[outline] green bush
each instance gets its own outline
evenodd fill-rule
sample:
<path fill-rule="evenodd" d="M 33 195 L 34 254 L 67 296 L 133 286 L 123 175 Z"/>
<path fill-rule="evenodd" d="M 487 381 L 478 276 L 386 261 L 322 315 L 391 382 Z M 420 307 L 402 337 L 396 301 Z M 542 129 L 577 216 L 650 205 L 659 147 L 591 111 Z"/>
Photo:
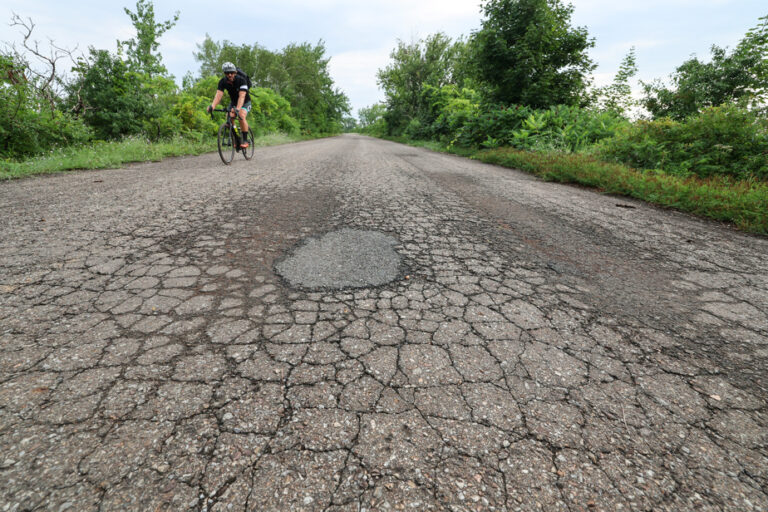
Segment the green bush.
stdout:
<path fill-rule="evenodd" d="M 52 108 L 38 93 L 34 84 L 26 78 L 21 65 L 9 56 L 0 56 L 0 159 L 19 159 L 41 154 L 53 148 L 84 142 L 91 138 L 92 132 L 85 124 L 69 115 L 62 112 L 57 108 Z"/>
<path fill-rule="evenodd" d="M 357 130 L 361 133 L 369 134 L 375 136 L 381 137 L 388 133 L 388 127 L 384 115 L 388 108 L 382 103 L 376 103 L 369 107 L 361 108 L 358 112 L 358 126 Z"/>
<path fill-rule="evenodd" d="M 752 112 L 733 105 L 706 108 L 698 115 L 690 117 L 681 122 L 665 119 L 653 121 L 641 121 L 624 127 L 612 138 L 605 140 L 598 151 L 602 157 L 643 169 L 661 169 L 668 173 L 682 176 L 695 175 L 700 177 L 721 176 L 730 176 L 740 179 L 757 178 L 763 180 L 768 179 L 768 121 Z"/>
<path fill-rule="evenodd" d="M 139 81 L 141 88 L 140 95 L 146 97 L 149 108 L 142 120 L 142 133 L 152 140 L 160 140 L 178 135 L 183 129 L 182 119 L 173 112 L 172 105 L 178 100 L 178 89 L 174 81 L 170 78 L 162 76 L 150 76 L 143 73 Z"/>
<path fill-rule="evenodd" d="M 170 77 L 131 70 L 129 64 L 118 55 L 114 55 L 105 50 L 91 48 L 89 58 L 80 60 L 74 70 L 77 75 L 74 81 L 67 86 L 70 93 L 67 103 L 70 108 L 80 112 L 82 118 L 94 131 L 97 139 L 112 140 L 134 135 L 145 136 L 153 140 L 170 137 L 180 133 L 187 127 L 177 115 L 173 107 L 177 99 L 178 91 L 174 82 Z"/>
<path fill-rule="evenodd" d="M 629 122 L 616 113 L 562 105 L 539 110 L 517 105 L 508 107 L 476 107 L 467 106 L 464 110 L 457 108 L 455 113 L 447 113 L 438 120 L 443 121 L 453 133 L 452 140 L 459 145 L 471 147 L 487 147 L 510 146 L 522 149 L 542 149 L 572 152 L 582 150 L 603 139 L 613 136 L 619 128 Z"/>
<path fill-rule="evenodd" d="M 185 133 L 207 135 L 216 135 L 221 119 L 212 118 L 206 109 L 210 105 L 216 89 L 219 77 L 211 76 L 196 80 L 189 75 L 184 78 L 182 90 L 175 99 L 171 108 L 172 114 L 178 117 Z"/>
<path fill-rule="evenodd" d="M 300 129 L 300 123 L 291 114 L 292 110 L 290 104 L 287 100 L 270 89 L 258 87 L 250 90 L 252 104 L 252 109 L 251 113 L 248 117 L 251 128 L 257 135 L 261 135 L 269 133 L 280 132 L 286 133 L 292 135 L 298 134 Z"/>
<path fill-rule="evenodd" d="M 503 106 L 486 106 L 479 108 L 463 118 L 464 123 L 454 127 L 453 139 L 457 145 L 469 147 L 478 147 L 490 138 L 497 139 L 504 144 L 508 144 L 514 139 L 513 132 L 519 129 L 525 119 L 534 111 L 526 106 L 514 105 L 509 107 Z"/>
<path fill-rule="evenodd" d="M 480 96 L 475 90 L 467 88 L 460 88 L 452 84 L 440 88 L 428 87 L 427 92 L 433 112 L 433 119 L 430 127 L 431 139 L 453 140 L 462 128 L 480 112 Z"/>
<path fill-rule="evenodd" d="M 0 131 L 0 157 L 10 159 L 20 159 L 42 154 L 54 148 L 67 146 L 81 143 L 91 140 L 92 132 L 85 124 L 78 120 L 57 110 L 51 111 L 45 108 L 39 111 L 27 108 L 17 110 L 15 117 L 5 117 L 1 112 Z"/>
<path fill-rule="evenodd" d="M 428 134 L 429 130 L 424 128 L 425 127 L 419 119 L 411 119 L 404 130 L 403 135 L 408 138 L 414 140 L 420 140 L 429 138 Z"/>
<path fill-rule="evenodd" d="M 148 96 L 137 94 L 141 87 L 138 75 L 129 71 L 126 63 L 118 56 L 114 56 L 107 51 L 91 48 L 89 57 L 78 62 L 74 70 L 77 75 L 75 79 L 69 86 L 70 95 L 68 107 L 80 112 L 82 119 L 92 128 L 99 139 L 115 139 L 128 135 L 141 134 L 143 127 L 143 121 L 151 107 Z"/>

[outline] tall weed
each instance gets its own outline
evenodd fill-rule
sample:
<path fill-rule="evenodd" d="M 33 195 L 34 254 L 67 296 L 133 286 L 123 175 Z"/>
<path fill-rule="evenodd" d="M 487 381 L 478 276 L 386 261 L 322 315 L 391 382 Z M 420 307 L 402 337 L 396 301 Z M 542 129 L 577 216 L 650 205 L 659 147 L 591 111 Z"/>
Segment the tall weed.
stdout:
<path fill-rule="evenodd" d="M 692 116 L 681 122 L 665 119 L 653 121 L 641 121 L 622 127 L 615 136 L 604 141 L 596 151 L 601 157 L 643 169 L 661 169 L 670 174 L 706 178 L 714 176 L 728 176 L 740 179 L 755 178 L 768 181 L 768 120 L 751 111 L 732 105 L 706 108 L 700 115 Z"/>
<path fill-rule="evenodd" d="M 453 139 L 455 144 L 473 147 L 481 146 L 486 147 L 511 146 L 520 149 L 544 149 L 568 152 L 580 151 L 601 140 L 613 136 L 619 128 L 628 122 L 616 113 L 585 109 L 573 106 L 560 105 L 545 109 L 536 110 L 523 106 L 516 105 L 508 107 L 495 107 L 480 109 L 462 118 L 463 124 L 454 128 L 455 134 Z"/>
<path fill-rule="evenodd" d="M 579 184 L 594 187 L 604 192 L 632 197 L 660 205 L 674 208 L 717 220 L 733 223 L 740 228 L 753 233 L 768 234 L 768 183 L 756 180 L 738 180 L 721 176 L 704 179 L 693 176 L 683 177 L 657 172 L 642 172 L 621 164 L 604 162 L 590 155 L 524 151 L 511 148 L 500 148 L 480 152 L 474 157 L 485 162 L 524 170 L 550 181 Z"/>

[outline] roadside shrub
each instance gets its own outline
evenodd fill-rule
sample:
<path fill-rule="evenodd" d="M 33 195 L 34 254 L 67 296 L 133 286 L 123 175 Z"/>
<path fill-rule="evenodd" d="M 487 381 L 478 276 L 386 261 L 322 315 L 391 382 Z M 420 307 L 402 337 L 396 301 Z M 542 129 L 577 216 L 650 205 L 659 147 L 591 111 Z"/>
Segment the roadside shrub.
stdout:
<path fill-rule="evenodd" d="M 715 176 L 729 176 L 739 179 L 755 178 L 768 181 L 768 121 L 751 111 L 732 105 L 706 108 L 698 115 L 690 117 L 681 122 L 665 119 L 653 121 L 640 121 L 624 127 L 613 137 L 604 141 L 597 152 L 604 158 L 624 163 L 641 169 L 661 169 L 668 173 L 683 176 L 693 175 L 704 178 Z"/>
<path fill-rule="evenodd" d="M 383 137 L 389 132 L 389 128 L 386 121 L 382 115 L 381 117 L 375 119 L 373 123 L 361 128 L 358 128 L 358 132 L 376 137 Z"/>
<path fill-rule="evenodd" d="M 382 103 L 376 103 L 369 107 L 361 108 L 358 112 L 358 119 L 357 132 L 382 137 L 388 133 L 388 127 L 384 117 L 388 107 Z"/>
<path fill-rule="evenodd" d="M 88 141 L 92 136 L 91 130 L 81 121 L 57 109 L 53 109 L 38 95 L 33 83 L 26 78 L 23 66 L 8 56 L 0 56 L 0 159 L 19 159 L 41 154 L 54 148 Z"/>
<path fill-rule="evenodd" d="M 447 85 L 435 90 L 432 96 L 432 105 L 435 112 L 435 117 L 431 127 L 432 138 L 445 140 L 446 139 L 452 140 L 463 126 L 480 112 L 480 95 L 475 91 L 468 88 L 459 88 L 454 85 Z"/>
<path fill-rule="evenodd" d="M 512 132 L 512 138 L 508 141 L 509 145 L 521 149 L 547 149 L 568 152 L 574 152 L 583 150 L 601 140 L 613 136 L 617 131 L 619 127 L 627 123 L 619 114 L 608 111 L 589 110 L 573 106 L 559 105 L 548 109 L 535 111 L 522 121 L 520 128 Z"/>
<path fill-rule="evenodd" d="M 411 119 L 404 130 L 403 135 L 408 138 L 414 140 L 421 140 L 430 138 L 428 135 L 429 131 L 424 126 L 419 119 Z"/>
<path fill-rule="evenodd" d="M 120 55 L 114 55 L 107 51 L 91 48 L 89 56 L 80 60 L 73 70 L 76 74 L 74 81 L 67 85 L 69 96 L 66 102 L 71 111 L 79 112 L 80 116 L 94 131 L 97 138 L 104 140 L 118 140 L 128 136 L 143 136 L 155 140 L 171 137 L 185 130 L 185 124 L 174 109 L 178 94 L 177 86 L 170 77 L 131 70 L 130 63 L 124 61 Z"/>
<path fill-rule="evenodd" d="M 162 76 L 150 76 L 142 73 L 139 77 L 140 88 L 139 95 L 148 98 L 146 102 L 148 109 L 145 116 L 142 120 L 142 133 L 152 140 L 166 139 L 179 134 L 183 129 L 183 122 L 173 111 L 172 106 L 178 98 L 178 88 L 172 79 Z"/>
<path fill-rule="evenodd" d="M 206 99 L 184 91 L 178 95 L 170 109 L 171 113 L 179 119 L 183 131 L 188 134 L 214 135 L 217 133 L 218 125 L 214 119 L 212 120 L 210 116 L 206 111 L 207 106 L 210 105 L 210 98 Z"/>
<path fill-rule="evenodd" d="M 485 106 L 469 113 L 464 119 L 464 123 L 455 127 L 454 138 L 455 143 L 462 146 L 477 147 L 490 138 L 497 139 L 503 144 L 509 144 L 514 137 L 512 133 L 521 126 L 523 121 L 530 116 L 533 110 L 524 106 L 514 105 L 509 107 L 503 106 Z"/>
<path fill-rule="evenodd" d="M 509 107 L 501 106 L 470 109 L 460 112 L 464 117 L 455 117 L 450 128 L 454 130 L 454 143 L 464 146 L 475 147 L 481 146 L 486 147 L 511 146 L 520 149 L 540 149 L 570 152 L 580 151 L 597 142 L 614 135 L 620 127 L 629 123 L 618 114 L 613 112 L 591 110 L 572 106 L 560 105 L 546 109 L 534 110 L 524 106 L 515 105 Z"/>
<path fill-rule="evenodd" d="M 300 123 L 291 114 L 291 107 L 289 102 L 284 98 L 269 88 L 252 88 L 250 92 L 252 103 L 252 109 L 251 113 L 248 117 L 248 121 L 251 128 L 257 135 L 262 135 L 267 133 L 282 132 L 293 135 L 298 134 L 300 129 Z"/>
<path fill-rule="evenodd" d="M 83 122 L 57 110 L 52 112 L 48 109 L 36 110 L 28 108 L 18 110 L 13 118 L 4 117 L 0 124 L 0 157 L 11 159 L 20 159 L 42 154 L 54 148 L 78 144 L 91 140 L 92 132 Z"/>
<path fill-rule="evenodd" d="M 136 93 L 142 90 L 139 74 L 129 71 L 128 66 L 119 56 L 112 55 L 108 51 L 91 48 L 89 57 L 80 60 L 73 70 L 77 74 L 74 82 L 69 84 L 71 109 L 80 113 L 81 117 L 94 131 L 97 139 L 118 139 L 125 136 L 141 134 L 144 128 L 143 120 L 147 119 L 152 107 L 152 97 Z"/>

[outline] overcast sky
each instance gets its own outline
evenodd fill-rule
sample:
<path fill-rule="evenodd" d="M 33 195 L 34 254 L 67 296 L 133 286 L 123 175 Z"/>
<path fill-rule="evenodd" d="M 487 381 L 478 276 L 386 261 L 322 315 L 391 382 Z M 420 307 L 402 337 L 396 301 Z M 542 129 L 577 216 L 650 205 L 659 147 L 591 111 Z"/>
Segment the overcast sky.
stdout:
<path fill-rule="evenodd" d="M 196 74 L 199 67 L 192 54 L 208 33 L 215 41 L 228 40 L 236 44 L 259 44 L 271 50 L 278 50 L 292 42 L 325 42 L 332 76 L 336 83 L 350 98 L 354 115 L 360 109 L 384 98 L 376 83 L 376 71 L 387 64 L 398 39 L 410 42 L 441 31 L 455 39 L 480 28 L 480 0 L 284 0 L 235 2 L 155 0 L 155 9 L 157 21 L 169 20 L 176 11 L 180 12 L 179 22 L 161 38 L 160 50 L 167 68 L 179 81 L 189 70 Z M 594 77 L 597 84 L 609 83 L 631 46 L 635 45 L 640 79 L 666 78 L 676 67 L 693 54 L 708 60 L 710 45 L 733 47 L 768 11 L 767 0 L 574 0 L 573 26 L 586 26 L 596 44 L 590 55 L 599 65 Z M 20 42 L 19 29 L 7 27 L 13 12 L 36 23 L 33 36 L 45 47 L 50 37 L 60 46 L 85 50 L 90 46 L 115 51 L 117 39 L 133 38 L 134 30 L 122 7 L 135 11 L 135 0 L 0 0 L 0 16 L 6 28 L 0 29 L 0 42 Z"/>

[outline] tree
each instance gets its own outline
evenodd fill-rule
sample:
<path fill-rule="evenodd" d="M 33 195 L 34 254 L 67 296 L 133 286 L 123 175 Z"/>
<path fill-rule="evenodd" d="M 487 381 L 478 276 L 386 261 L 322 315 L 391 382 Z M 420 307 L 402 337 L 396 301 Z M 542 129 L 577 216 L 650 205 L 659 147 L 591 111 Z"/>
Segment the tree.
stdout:
<path fill-rule="evenodd" d="M 537 108 L 545 108 L 556 104 L 579 105 L 587 102 L 586 90 L 589 83 L 589 77 L 595 66 L 586 51 L 594 45 L 594 40 L 589 38 L 586 27 L 573 28 L 569 25 L 574 6 L 562 4 L 561 0 L 488 0 L 482 8 L 486 18 L 482 23 L 482 28 L 474 34 L 474 55 L 478 79 L 485 85 L 492 100 L 505 104 L 522 104 Z"/>
<path fill-rule="evenodd" d="M 105 50 L 97 50 L 91 46 L 88 58 L 80 60 L 77 66 L 73 69 L 77 74 L 76 80 L 69 86 L 71 90 L 79 91 L 80 106 L 73 106 L 79 109 L 79 113 L 86 123 L 94 129 L 97 137 L 103 140 L 141 133 L 143 126 L 142 120 L 152 113 L 152 100 L 146 95 L 141 93 L 140 75 L 129 70 L 128 64 L 119 57 Z M 74 101 L 74 97 L 70 96 L 70 101 Z"/>
<path fill-rule="evenodd" d="M 36 40 L 31 40 L 35 25 L 31 18 L 23 19 L 19 15 L 13 14 L 10 26 L 21 28 L 23 37 L 22 50 L 17 50 L 13 44 L 4 51 L 7 57 L 20 63 L 25 70 L 24 81 L 33 89 L 36 96 L 47 104 L 52 115 L 56 110 L 61 98 L 63 84 L 67 81 L 61 69 L 61 60 L 66 59 L 75 62 L 74 54 L 76 49 L 68 49 L 57 46 L 51 39 L 47 51 L 41 47 Z M 32 57 L 42 67 L 42 71 L 29 63 Z"/>
<path fill-rule="evenodd" d="M 217 43 L 207 36 L 203 43 L 198 45 L 198 51 L 194 56 L 201 64 L 201 76 L 220 75 L 220 65 L 229 60 L 249 74 L 254 85 L 271 89 L 290 102 L 293 115 L 300 121 L 302 130 L 313 133 L 329 133 L 341 131 L 344 125 L 343 118 L 350 113 L 349 101 L 346 95 L 335 87 L 328 68 L 329 60 L 325 55 L 326 50 L 324 42 L 320 41 L 315 45 L 307 43 L 297 44 L 293 43 L 278 52 L 272 52 L 257 44 L 249 45 L 235 45 L 228 41 Z"/>
<path fill-rule="evenodd" d="M 291 103 L 293 111 L 297 114 L 307 132 L 327 132 L 342 131 L 342 117 L 350 111 L 346 96 L 335 88 L 328 69 L 329 59 L 325 57 L 325 46 L 323 40 L 314 46 L 308 43 L 290 44 L 281 51 L 285 78 L 276 87 L 276 91 L 287 99 Z"/>
<path fill-rule="evenodd" d="M 681 64 L 671 76 L 671 87 L 658 80 L 643 84 L 645 95 L 642 104 L 654 118 L 669 117 L 676 120 L 682 120 L 690 116 L 700 113 L 703 109 L 728 103 L 735 103 L 755 109 L 765 109 L 768 98 L 768 54 L 768 16 L 761 18 L 757 26 L 749 31 L 732 52 L 728 53 L 726 49 L 713 45 L 711 49 L 711 61 L 705 62 L 693 57 Z"/>
<path fill-rule="evenodd" d="M 477 76 L 477 70 L 475 64 L 474 49 L 474 39 L 465 39 L 461 37 L 453 44 L 452 53 L 452 57 L 451 76 L 450 83 L 460 88 L 478 89 Z"/>
<path fill-rule="evenodd" d="M 20 50 L 13 44 L 4 43 L 0 51 L 0 158 L 24 158 L 38 154 L 57 146 L 63 146 L 88 140 L 92 135 L 88 127 L 68 113 L 62 111 L 62 94 L 65 81 L 61 64 L 62 59 L 73 59 L 73 51 L 59 47 L 52 40 L 45 49 L 31 38 L 35 26 L 31 19 L 24 20 L 13 14 L 11 26 L 22 28 L 23 43 Z"/>
<path fill-rule="evenodd" d="M 595 94 L 597 102 L 602 109 L 626 117 L 629 110 L 637 104 L 637 101 L 632 99 L 629 80 L 636 75 L 638 70 L 636 63 L 635 49 L 633 46 L 622 61 L 612 84 L 597 89 Z"/>
<path fill-rule="evenodd" d="M 427 87 L 439 88 L 452 82 L 452 72 L 455 61 L 456 49 L 449 37 L 442 33 L 437 33 L 422 40 L 408 44 L 398 40 L 398 45 L 390 54 L 392 61 L 385 69 L 377 71 L 378 85 L 385 91 L 387 110 L 385 117 L 389 128 L 392 133 L 400 134 L 411 123 L 429 125 L 437 115 L 432 110 L 430 100 L 424 94 Z"/>
<path fill-rule="evenodd" d="M 221 75 L 221 66 L 225 61 L 234 63 L 251 77 L 253 84 L 258 86 L 274 88 L 274 81 L 271 76 L 275 69 L 281 67 L 279 63 L 279 55 L 264 48 L 258 44 L 249 45 L 247 44 L 237 45 L 227 40 L 220 42 L 213 41 L 207 33 L 205 40 L 197 45 L 198 51 L 194 53 L 194 57 L 200 64 L 200 77 Z"/>
<path fill-rule="evenodd" d="M 364 107 L 358 110 L 358 126 L 362 131 L 381 121 L 386 111 L 386 105 L 382 103 L 376 103 L 368 107 Z"/>
<path fill-rule="evenodd" d="M 357 128 L 357 120 L 353 117 L 349 116 L 345 116 L 342 120 L 342 128 L 345 133 L 349 133 L 354 132 Z"/>
<path fill-rule="evenodd" d="M 367 107 L 362 108 L 358 110 L 358 120 L 357 129 L 359 132 L 379 136 L 385 135 L 388 131 L 386 122 L 384 117 L 387 112 L 387 106 L 383 103 L 379 102 Z"/>
<path fill-rule="evenodd" d="M 160 36 L 174 26 L 179 17 L 178 12 L 170 21 L 156 22 L 152 0 L 137 0 L 135 13 L 126 8 L 124 10 L 131 20 L 136 31 L 136 38 L 117 42 L 118 50 L 116 56 L 106 50 L 90 47 L 88 56 L 80 59 L 73 70 L 77 73 L 76 79 L 69 84 L 70 95 L 68 102 L 95 131 L 100 139 L 113 139 L 128 135 L 142 134 L 154 139 L 176 134 L 182 130 L 182 121 L 168 108 L 176 99 L 177 87 L 164 66 L 158 50 Z"/>
<path fill-rule="evenodd" d="M 178 10 L 172 19 L 160 23 L 155 20 L 154 6 L 151 0 L 138 0 L 136 4 L 136 13 L 132 12 L 128 8 L 124 8 L 125 13 L 129 16 L 136 31 L 136 37 L 125 41 L 118 41 L 119 52 L 125 50 L 130 68 L 133 71 L 145 73 L 151 77 L 155 75 L 163 75 L 168 72 L 162 63 L 161 55 L 157 52 L 159 45 L 159 38 L 167 31 L 175 25 L 179 18 Z"/>

